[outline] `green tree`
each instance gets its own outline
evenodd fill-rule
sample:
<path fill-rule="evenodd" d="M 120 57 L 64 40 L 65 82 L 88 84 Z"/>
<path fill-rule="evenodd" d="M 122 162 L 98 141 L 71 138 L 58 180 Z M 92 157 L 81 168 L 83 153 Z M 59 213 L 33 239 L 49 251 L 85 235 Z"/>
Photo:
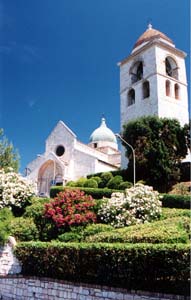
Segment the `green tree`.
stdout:
<path fill-rule="evenodd" d="M 188 151 L 189 135 L 189 129 L 188 124 L 181 128 L 179 121 L 175 119 L 159 118 L 155 116 L 150 116 L 146 117 L 143 117 L 127 123 L 125 126 L 122 134 L 124 139 L 135 148 L 136 162 L 136 170 L 137 180 L 144 179 L 148 185 L 149 184 L 160 190 L 167 190 L 173 184 L 179 180 L 180 172 L 180 165 L 181 161 L 186 155 Z M 124 144 L 126 148 L 126 155 L 129 160 L 128 170 L 129 168 L 129 174 L 132 174 L 133 163 L 131 150 Z"/>
<path fill-rule="evenodd" d="M 19 155 L 17 151 L 14 148 L 12 143 L 10 143 L 4 134 L 3 129 L 0 128 L 0 168 L 3 168 L 6 172 L 10 166 L 16 172 L 18 172 L 19 166 Z"/>

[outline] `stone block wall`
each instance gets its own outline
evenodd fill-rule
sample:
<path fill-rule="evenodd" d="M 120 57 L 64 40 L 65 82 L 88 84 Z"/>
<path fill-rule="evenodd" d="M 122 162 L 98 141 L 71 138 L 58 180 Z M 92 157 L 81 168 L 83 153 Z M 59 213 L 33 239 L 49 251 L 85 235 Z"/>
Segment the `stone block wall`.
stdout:
<path fill-rule="evenodd" d="M 14 238 L 10 237 L 9 238 L 9 243 L 4 246 L 0 247 L 0 276 L 4 276 L 10 274 L 17 274 L 21 272 L 21 266 L 19 262 L 13 253 L 13 247 L 15 243 L 15 242 Z"/>
<path fill-rule="evenodd" d="M 113 288 L 81 284 L 77 284 L 69 282 L 54 280 L 43 278 L 26 278 L 19 276 L 10 276 L 8 277 L 0 278 L 0 299 L 3 300 L 70 300 L 188 300 L 188 297 L 172 295 L 160 294 L 154 294 L 146 292 L 137 292 L 133 291 L 129 292 L 125 290 Z"/>

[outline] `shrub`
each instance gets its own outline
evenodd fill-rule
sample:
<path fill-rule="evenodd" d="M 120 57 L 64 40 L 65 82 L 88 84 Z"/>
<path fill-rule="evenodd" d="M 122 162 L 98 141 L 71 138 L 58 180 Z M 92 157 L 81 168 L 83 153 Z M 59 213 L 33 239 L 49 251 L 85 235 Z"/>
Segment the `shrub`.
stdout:
<path fill-rule="evenodd" d="M 119 189 L 120 184 L 123 182 L 122 176 L 118 175 L 110 179 L 108 183 L 107 182 L 107 187 L 111 189 Z"/>
<path fill-rule="evenodd" d="M 76 182 L 74 181 L 68 181 L 66 184 L 66 186 L 72 187 L 76 187 Z M 62 190 L 62 185 L 61 188 Z M 56 187 L 58 187 L 57 185 Z"/>
<path fill-rule="evenodd" d="M 25 178 L 18 174 L 10 170 L 11 171 L 7 173 L 2 169 L 0 169 L 0 208 L 7 207 L 13 207 L 11 206 L 19 207 L 23 207 L 26 203 L 36 192 L 36 186 Z"/>
<path fill-rule="evenodd" d="M 86 178 L 81 178 L 79 179 L 75 182 L 74 183 L 75 185 L 73 186 L 78 187 L 83 187 L 85 183 L 87 180 Z"/>
<path fill-rule="evenodd" d="M 166 243 L 189 243 L 189 232 L 190 218 L 180 216 L 169 219 L 156 221 L 152 223 L 139 224 L 132 226 L 122 228 L 107 232 L 103 232 L 87 237 L 85 241 L 95 243 L 99 242 L 110 243 Z"/>
<path fill-rule="evenodd" d="M 19 241 L 26 241 L 37 240 L 39 236 L 39 233 L 37 228 L 33 221 L 33 219 L 20 217 L 21 218 L 15 218 L 11 221 L 10 228 L 10 233 Z"/>
<path fill-rule="evenodd" d="M 81 234 L 73 232 L 65 232 L 65 233 L 58 236 L 58 240 L 62 242 L 79 242 L 81 240 L 82 236 Z"/>
<path fill-rule="evenodd" d="M 125 181 L 120 183 L 118 188 L 120 189 L 118 190 L 124 190 L 132 187 L 133 185 L 131 182 Z"/>
<path fill-rule="evenodd" d="M 54 225 L 58 228 L 62 227 L 66 229 L 66 232 L 71 226 L 75 226 L 84 225 L 96 221 L 96 215 L 90 210 L 95 206 L 95 202 L 91 196 L 85 195 L 83 191 L 77 190 L 71 190 L 69 189 L 64 192 L 58 194 L 58 197 L 53 200 L 49 203 L 45 205 L 44 217 L 51 220 Z"/>
<path fill-rule="evenodd" d="M 133 187 L 129 189 L 126 189 L 125 193 L 113 193 L 111 199 L 104 201 L 98 213 L 98 214 L 103 222 L 108 224 L 108 223 L 116 227 L 121 227 L 138 223 L 142 223 L 151 221 L 156 219 L 160 217 L 161 211 L 161 203 L 159 200 L 159 192 L 153 191 L 152 187 L 141 185 L 143 184 L 138 184 Z"/>
<path fill-rule="evenodd" d="M 182 183 L 178 183 L 173 186 L 172 187 L 171 192 L 170 190 L 169 194 L 186 195 L 190 195 L 189 186 L 190 188 L 190 183 L 180 182 Z"/>
<path fill-rule="evenodd" d="M 114 228 L 110 225 L 102 224 L 90 224 L 92 225 L 88 225 L 84 230 L 83 233 L 83 237 L 86 238 L 87 236 L 91 236 L 101 232 L 106 232 L 114 230 L 112 229 Z"/>
<path fill-rule="evenodd" d="M 162 212 L 161 219 L 166 219 L 177 217 L 189 217 L 190 219 L 191 215 L 191 211 L 188 209 L 184 209 L 168 208 L 162 208 Z"/>
<path fill-rule="evenodd" d="M 186 244 L 110 244 L 62 243 L 54 243 L 27 242 L 19 243 L 16 247 L 15 253 L 17 257 L 22 264 L 22 274 L 25 276 L 39 276 L 60 279 L 70 281 L 104 285 L 123 288 L 130 290 L 133 289 L 167 293 L 188 295 L 190 289 L 189 282 L 190 274 L 189 270 L 190 260 L 190 246 Z"/>
<path fill-rule="evenodd" d="M 87 179 L 84 183 L 84 187 L 97 188 L 98 188 L 98 184 L 97 181 L 92 178 L 91 179 Z"/>
<path fill-rule="evenodd" d="M 12 213 L 9 208 L 2 208 L 4 209 L 0 209 L 0 245 L 3 245 L 6 241 L 8 237 L 10 234 L 10 224 L 11 220 L 13 217 Z"/>
<path fill-rule="evenodd" d="M 111 172 L 104 172 L 103 174 L 102 172 L 100 176 L 101 180 L 101 181 L 99 185 L 100 188 L 105 188 L 106 187 L 108 182 L 109 182 L 109 180 L 113 178 L 113 176 Z"/>
<path fill-rule="evenodd" d="M 112 193 L 115 192 L 120 191 L 118 190 L 114 190 L 106 188 L 95 188 L 79 187 L 80 190 L 85 192 L 85 194 L 90 195 L 95 199 L 102 199 L 103 197 L 110 198 Z M 56 186 L 52 186 L 50 190 L 50 196 L 51 198 L 55 198 L 58 194 L 58 193 L 66 190 L 69 189 L 73 190 L 77 188 L 72 187 Z"/>
<path fill-rule="evenodd" d="M 162 206 L 164 207 L 175 208 L 181 208 L 190 209 L 190 196 L 186 195 L 179 195 L 163 194 L 162 202 Z"/>
<path fill-rule="evenodd" d="M 55 229 L 53 229 L 50 222 L 43 217 L 44 208 L 44 204 L 49 202 L 51 200 L 47 198 L 42 198 L 34 197 L 32 201 L 32 205 L 27 207 L 23 217 L 28 218 L 32 218 L 38 230 L 39 234 L 39 239 L 43 241 L 51 240 L 55 235 Z"/>
<path fill-rule="evenodd" d="M 100 177 L 98 176 L 94 176 L 90 178 L 93 179 L 97 182 L 98 185 L 98 187 L 101 182 L 102 181 Z"/>

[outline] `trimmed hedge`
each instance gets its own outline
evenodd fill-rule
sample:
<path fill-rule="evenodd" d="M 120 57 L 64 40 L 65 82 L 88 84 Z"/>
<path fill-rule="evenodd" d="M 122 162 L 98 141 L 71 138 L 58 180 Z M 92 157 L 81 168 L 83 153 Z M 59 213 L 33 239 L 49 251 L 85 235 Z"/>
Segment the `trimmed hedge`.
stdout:
<path fill-rule="evenodd" d="M 190 209 L 190 203 L 191 197 L 188 195 L 181 195 L 167 194 L 163 194 L 163 198 L 161 199 L 163 208 L 164 207 L 173 208 L 177 208 Z"/>
<path fill-rule="evenodd" d="M 55 198 L 59 192 L 63 192 L 66 189 L 81 189 L 79 190 L 86 192 L 84 193 L 90 195 L 95 199 L 102 199 L 103 197 L 110 198 L 112 193 L 118 191 L 116 192 L 121 192 L 120 190 L 116 190 L 105 188 L 97 188 L 79 187 L 61 186 L 52 186 L 50 190 L 50 196 L 51 198 Z"/>
<path fill-rule="evenodd" d="M 129 244 L 106 244 L 102 243 L 98 244 L 74 243 L 54 243 L 30 242 L 28 243 L 21 243 L 16 246 L 15 253 L 22 264 L 22 274 L 28 276 L 38 276 L 61 279 L 70 281 L 97 284 L 136 290 L 146 290 L 167 293 L 189 295 L 189 279 L 190 247 L 186 244 Z"/>
<path fill-rule="evenodd" d="M 174 218 L 157 221 L 150 223 L 141 224 L 122 228 L 113 230 L 108 232 L 101 232 L 90 236 L 85 238 L 85 241 L 93 243 L 95 242 L 114 243 L 155 243 L 153 244 L 160 243 L 189 243 L 190 223 L 190 217 L 185 217 L 179 216 Z"/>

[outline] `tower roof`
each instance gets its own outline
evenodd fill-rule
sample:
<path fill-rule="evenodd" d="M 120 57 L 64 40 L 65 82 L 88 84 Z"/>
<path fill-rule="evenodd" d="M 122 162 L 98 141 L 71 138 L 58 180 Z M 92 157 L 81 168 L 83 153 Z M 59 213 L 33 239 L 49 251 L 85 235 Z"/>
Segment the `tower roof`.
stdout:
<path fill-rule="evenodd" d="M 105 141 L 110 142 L 117 143 L 117 142 L 116 138 L 114 134 L 107 126 L 105 120 L 105 118 L 102 118 L 101 121 L 100 127 L 94 130 L 90 137 L 90 143 L 102 141 L 107 142 Z"/>
<path fill-rule="evenodd" d="M 163 33 L 155 29 L 153 29 L 151 24 L 149 24 L 147 29 L 138 39 L 135 44 L 133 48 L 134 49 L 139 46 L 146 42 L 150 42 L 152 40 L 157 38 L 161 38 L 169 43 L 174 44 L 172 40 Z"/>

